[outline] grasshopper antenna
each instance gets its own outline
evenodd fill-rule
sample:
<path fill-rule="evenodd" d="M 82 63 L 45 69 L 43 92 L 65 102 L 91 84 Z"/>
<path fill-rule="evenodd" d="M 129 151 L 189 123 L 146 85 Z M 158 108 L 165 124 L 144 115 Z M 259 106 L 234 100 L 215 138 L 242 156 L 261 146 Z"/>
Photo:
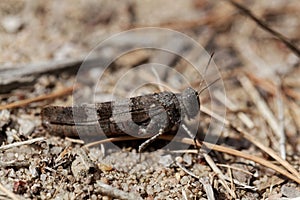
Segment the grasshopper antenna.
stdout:
<path fill-rule="evenodd" d="M 205 77 L 208 68 L 210 65 L 212 59 L 214 55 L 214 52 L 212 52 L 210 56 L 209 60 L 205 68 L 204 75 Z M 200 89 L 204 81 L 204 79 L 202 79 L 199 85 L 199 87 Z"/>
<path fill-rule="evenodd" d="M 197 96 L 198 96 L 205 90 L 210 87 L 210 86 L 214 84 L 222 78 L 217 78 L 217 79 L 210 83 L 205 87 L 203 88 L 199 91 L 196 92 L 198 93 Z"/>
<path fill-rule="evenodd" d="M 205 87 L 203 88 L 199 91 L 197 91 L 198 95 L 198 96 L 205 90 L 215 83 L 221 79 L 219 78 L 215 80 L 211 83 Z M 206 75 L 207 70 L 210 65 L 212 59 L 214 55 L 214 52 L 212 52 L 210 56 L 209 60 L 205 68 L 204 75 Z M 199 85 L 199 87 L 200 89 L 204 81 L 204 79 L 202 79 Z"/>

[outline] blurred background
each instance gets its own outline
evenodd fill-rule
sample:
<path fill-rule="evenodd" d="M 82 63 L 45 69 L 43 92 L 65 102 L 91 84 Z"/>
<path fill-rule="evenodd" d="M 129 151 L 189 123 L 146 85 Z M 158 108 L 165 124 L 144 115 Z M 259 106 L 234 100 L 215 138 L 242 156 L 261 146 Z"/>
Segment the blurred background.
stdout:
<path fill-rule="evenodd" d="M 259 70 L 261 74 L 268 74 L 271 70 L 285 71 L 298 63 L 298 58 L 279 41 L 270 34 L 260 28 L 251 20 L 243 15 L 227 1 L 211 1 L 197 0 L 175 1 L 169 0 L 163 1 L 153 0 L 139 1 L 131 0 L 117 1 L 97 0 L 53 1 L 47 2 L 35 0 L 26 1 L 20 0 L 0 1 L 0 40 L 1 54 L 0 62 L 1 66 L 7 66 L 19 63 L 30 63 L 54 59 L 75 58 L 79 56 L 84 56 L 100 42 L 115 33 L 129 29 L 148 26 L 164 27 L 180 31 L 192 37 L 209 51 L 216 51 L 215 59 L 217 64 L 223 68 L 237 65 L 241 62 L 245 65 L 251 65 L 252 70 Z M 299 44 L 299 12 L 300 6 L 298 1 L 272 0 L 268 1 L 241 1 L 259 18 L 297 44 Z"/>

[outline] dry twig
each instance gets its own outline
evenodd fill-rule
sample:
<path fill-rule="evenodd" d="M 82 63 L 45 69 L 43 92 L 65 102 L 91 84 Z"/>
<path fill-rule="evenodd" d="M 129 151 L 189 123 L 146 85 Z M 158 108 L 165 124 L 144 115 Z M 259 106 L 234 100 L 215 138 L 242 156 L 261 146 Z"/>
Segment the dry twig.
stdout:
<path fill-rule="evenodd" d="M 36 142 L 43 141 L 46 139 L 43 137 L 38 137 L 40 138 L 36 138 L 20 142 L 16 142 L 11 144 L 3 145 L 5 146 L 0 146 L 0 150 L 6 150 L 11 148 L 20 146 L 24 145 L 28 145 Z"/>
<path fill-rule="evenodd" d="M 64 137 L 66 138 L 64 139 L 73 143 L 81 144 L 85 144 L 85 142 L 84 141 L 80 139 L 76 139 L 68 137 Z"/>
<path fill-rule="evenodd" d="M 219 101 L 226 106 L 229 110 L 233 112 L 237 112 L 237 115 L 240 120 L 250 129 L 252 129 L 254 127 L 254 123 L 253 122 L 244 112 L 240 111 L 239 110 L 238 106 L 231 101 L 226 95 L 219 91 L 217 91 L 213 93 L 217 100 Z"/>
<path fill-rule="evenodd" d="M 0 110 L 6 109 L 10 109 L 18 107 L 22 107 L 34 102 L 42 101 L 51 99 L 55 99 L 55 98 L 59 97 L 72 93 L 73 89 L 73 87 L 68 87 L 70 88 L 65 88 L 59 91 L 51 93 L 52 94 L 43 95 L 36 97 L 19 101 L 5 105 L 0 106 Z"/>

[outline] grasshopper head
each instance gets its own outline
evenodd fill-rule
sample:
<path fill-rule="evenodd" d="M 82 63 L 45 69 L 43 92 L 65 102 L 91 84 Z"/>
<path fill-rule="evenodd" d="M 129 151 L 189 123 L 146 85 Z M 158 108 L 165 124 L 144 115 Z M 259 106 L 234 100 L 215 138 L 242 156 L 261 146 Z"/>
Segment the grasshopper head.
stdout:
<path fill-rule="evenodd" d="M 184 111 L 188 118 L 195 118 L 199 112 L 200 108 L 200 102 L 198 96 L 199 96 L 197 91 L 190 87 L 187 87 L 182 93 L 182 102 Z"/>

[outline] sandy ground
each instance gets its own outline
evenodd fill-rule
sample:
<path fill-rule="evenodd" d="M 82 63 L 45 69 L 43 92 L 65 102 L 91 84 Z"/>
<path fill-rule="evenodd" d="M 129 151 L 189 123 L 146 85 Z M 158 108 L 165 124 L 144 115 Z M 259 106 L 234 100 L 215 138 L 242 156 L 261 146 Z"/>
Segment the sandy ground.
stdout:
<path fill-rule="evenodd" d="M 286 38 L 289 44 L 259 25 L 227 1 L 178 0 L 116 1 L 94 0 L 36 1 L 11 0 L 0 2 L 0 100 L 0 199 L 193 199 L 288 199 L 300 196 L 300 153 L 300 88 L 299 75 L 300 1 L 249 1 L 243 4 L 259 19 Z M 183 141 L 173 142 L 174 147 L 150 151 L 158 145 L 163 146 L 165 140 L 158 140 L 143 153 L 137 153 L 137 141 L 120 142 L 121 148 L 112 147 L 110 142 L 86 148 L 89 142 L 84 137 L 73 139 L 42 127 L 41 110 L 46 105 L 72 106 L 72 94 L 68 88 L 79 82 L 81 86 L 79 92 L 86 103 L 90 101 L 90 94 L 99 102 L 110 100 L 112 95 L 127 97 L 168 90 L 182 92 L 189 84 L 195 88 L 199 87 L 199 80 L 205 78 L 206 84 L 220 77 L 221 81 L 200 95 L 202 112 L 196 121 L 199 126 L 199 132 L 209 144 L 218 143 L 218 147 L 195 149 L 193 144 L 189 147 L 183 145 Z M 149 31 L 145 30 L 138 36 L 127 35 L 121 40 L 112 39 L 103 50 L 98 45 L 111 36 L 124 31 L 144 27 L 166 28 L 184 34 L 202 46 L 206 51 L 200 51 L 183 45 L 181 39 L 165 37 L 148 37 Z M 123 51 L 123 44 L 139 44 L 139 42 L 177 49 L 180 53 L 180 58 L 169 53 L 151 49 L 142 49 L 114 58 L 112 65 L 104 66 L 101 61 Z M 80 62 L 92 51 L 100 58 L 99 67 L 107 67 L 95 91 L 90 86 L 98 81 L 97 72 L 94 68 L 78 77 L 77 66 L 67 62 Z M 204 70 L 211 52 L 214 52 L 213 61 L 204 78 L 186 61 L 192 60 Z M 161 63 L 170 67 L 165 69 L 161 66 L 138 71 L 135 67 L 149 63 Z M 221 123 L 209 114 L 205 107 L 218 114 L 226 112 Z M 38 100 L 23 104 L 23 100 L 39 97 L 44 97 L 44 101 Z M 162 87 L 152 84 L 142 84 L 159 81 Z M 64 95 L 50 96 L 62 90 Z M 187 78 L 187 82 L 176 72 Z"/>

